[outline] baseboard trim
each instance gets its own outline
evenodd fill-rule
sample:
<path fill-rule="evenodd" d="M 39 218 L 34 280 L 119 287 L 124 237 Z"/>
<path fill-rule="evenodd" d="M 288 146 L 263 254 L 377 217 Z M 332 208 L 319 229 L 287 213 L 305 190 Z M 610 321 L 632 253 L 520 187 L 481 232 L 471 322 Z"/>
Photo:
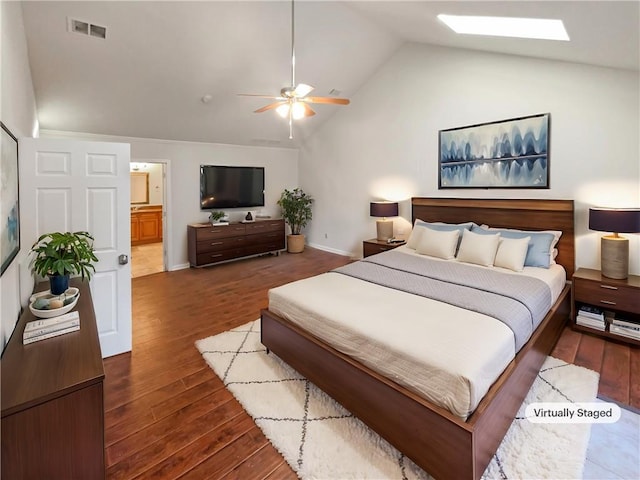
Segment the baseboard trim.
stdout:
<path fill-rule="evenodd" d="M 322 245 L 314 243 L 308 243 L 308 246 L 316 249 L 343 256 L 346 256 L 350 258 L 356 258 L 358 257 L 351 252 L 348 252 L 332 248 Z"/>
<path fill-rule="evenodd" d="M 190 264 L 188 263 L 183 263 L 185 264 L 181 264 L 175 265 L 168 270 L 170 271 L 176 271 L 190 268 Z"/>

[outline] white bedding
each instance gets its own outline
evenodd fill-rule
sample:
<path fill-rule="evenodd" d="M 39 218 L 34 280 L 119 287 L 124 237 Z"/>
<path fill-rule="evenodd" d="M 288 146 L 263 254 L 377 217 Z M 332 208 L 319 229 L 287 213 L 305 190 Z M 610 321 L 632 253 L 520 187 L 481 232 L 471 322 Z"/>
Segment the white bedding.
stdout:
<path fill-rule="evenodd" d="M 515 355 L 513 333 L 507 326 L 494 318 L 437 301 L 388 288 L 336 273 L 330 272 L 269 290 L 269 310 L 298 325 L 330 345 L 432 402 L 445 408 L 460 417 L 465 418 L 474 410 L 491 385 Z M 503 271 L 516 275 L 531 275 L 544 281 L 551 287 L 554 303 L 564 286 L 566 275 L 561 265 L 554 265 L 549 269 L 526 267 L 524 272 Z M 414 251 L 405 247 L 394 249 L 415 256 Z"/>

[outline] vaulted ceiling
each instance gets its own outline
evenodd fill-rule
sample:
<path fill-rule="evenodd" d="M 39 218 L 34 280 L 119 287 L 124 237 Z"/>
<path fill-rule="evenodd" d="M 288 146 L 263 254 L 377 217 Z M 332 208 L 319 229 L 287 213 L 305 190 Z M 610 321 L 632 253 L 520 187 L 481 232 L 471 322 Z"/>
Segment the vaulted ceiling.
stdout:
<path fill-rule="evenodd" d="M 287 1 L 200 1 L 196 2 L 140 1 L 86 2 L 23 1 L 23 14 L 41 129 L 70 131 L 124 136 L 248 145 L 296 147 L 319 126 L 348 106 L 316 105 L 317 115 L 295 123 L 294 140 L 289 140 L 287 122 L 272 111 L 258 114 L 252 112 L 270 100 L 236 95 L 242 93 L 276 95 L 290 83 L 291 27 L 291 3 Z M 583 63 L 638 71 L 640 66 L 639 2 L 471 1 L 369 1 L 341 2 L 298 0 L 295 5 L 296 81 L 314 85 L 314 95 L 347 97 L 357 103 L 359 89 L 406 41 Z M 456 35 L 436 19 L 438 13 L 549 18 L 562 18 L 572 41 L 560 42 Z M 70 18 L 107 28 L 105 39 L 68 31 Z"/>

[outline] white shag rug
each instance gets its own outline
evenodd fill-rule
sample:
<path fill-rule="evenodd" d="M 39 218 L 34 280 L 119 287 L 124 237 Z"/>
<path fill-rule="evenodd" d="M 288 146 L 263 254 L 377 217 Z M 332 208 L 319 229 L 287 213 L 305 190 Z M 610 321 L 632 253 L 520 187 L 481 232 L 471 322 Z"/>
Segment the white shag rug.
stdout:
<path fill-rule="evenodd" d="M 273 354 L 267 354 L 260 340 L 260 320 L 255 320 L 235 329 L 196 342 L 196 346 L 208 363 L 300 478 L 329 480 L 348 479 L 427 479 L 431 477 L 332 399 Z M 591 428 L 590 424 L 551 424 L 531 423 L 524 416 L 526 405 L 532 402 L 590 402 L 596 399 L 599 377 L 596 372 L 548 357 L 517 415 L 483 477 L 487 479 L 568 479 L 581 478 Z"/>

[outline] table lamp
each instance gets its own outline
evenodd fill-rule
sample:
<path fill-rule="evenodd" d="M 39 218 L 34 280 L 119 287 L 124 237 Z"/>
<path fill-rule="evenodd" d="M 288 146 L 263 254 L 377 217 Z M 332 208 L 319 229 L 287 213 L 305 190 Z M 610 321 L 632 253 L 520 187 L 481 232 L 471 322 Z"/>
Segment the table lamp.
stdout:
<path fill-rule="evenodd" d="M 601 236 L 601 271 L 604 276 L 615 279 L 624 279 L 628 278 L 629 262 L 629 239 L 619 236 L 619 233 L 640 233 L 640 209 L 590 208 L 589 213 L 589 229 L 606 232 L 613 232 L 612 235 Z"/>
<path fill-rule="evenodd" d="M 385 241 L 393 237 L 393 221 L 386 218 L 389 217 L 398 216 L 398 202 L 370 202 L 370 216 L 377 217 L 382 217 L 382 219 L 376 221 L 377 229 L 377 240 Z"/>

